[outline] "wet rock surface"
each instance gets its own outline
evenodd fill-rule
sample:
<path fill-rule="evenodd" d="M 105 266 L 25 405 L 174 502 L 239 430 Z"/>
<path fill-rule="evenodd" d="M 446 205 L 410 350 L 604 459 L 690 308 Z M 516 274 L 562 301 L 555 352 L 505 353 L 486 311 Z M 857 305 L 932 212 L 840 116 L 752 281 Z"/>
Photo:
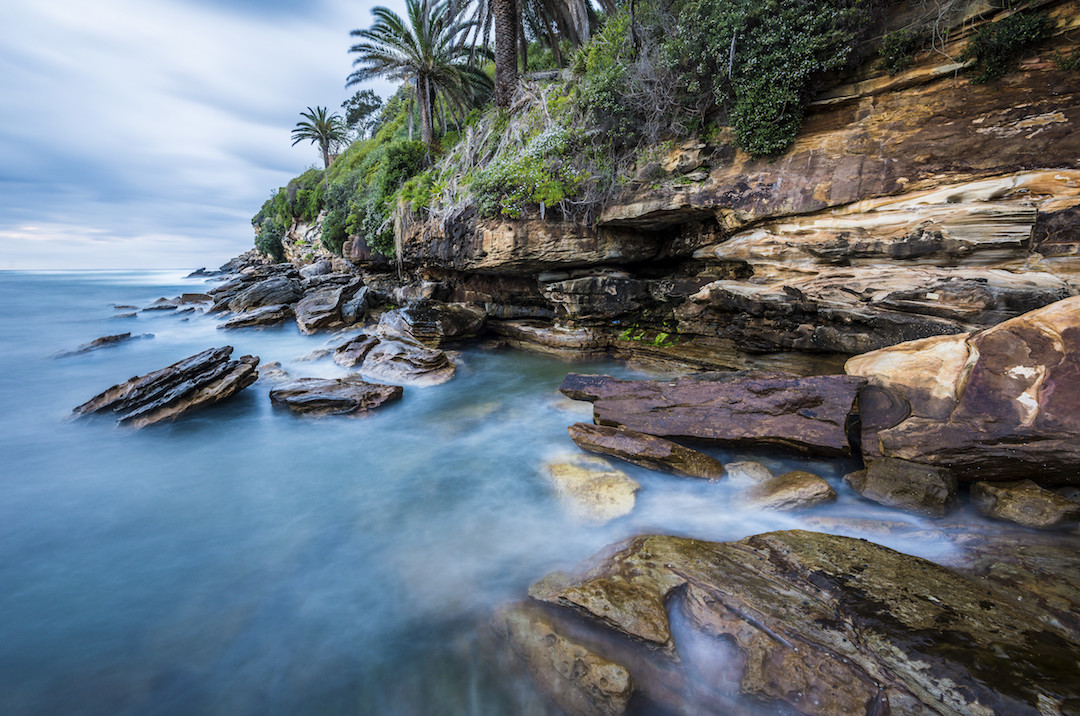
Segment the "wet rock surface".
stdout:
<path fill-rule="evenodd" d="M 707 379 L 685 378 L 669 382 L 653 381 L 626 381 L 604 376 L 593 376 L 570 373 L 559 390 L 572 399 L 591 401 L 594 406 L 594 422 L 663 437 L 696 439 L 730 445 L 769 445 L 803 452 L 827 455 L 845 455 L 851 452 L 846 426 L 863 379 L 847 376 L 823 376 L 800 378 L 775 374 L 708 374 Z"/>
<path fill-rule="evenodd" d="M 354 285 L 340 285 L 330 284 L 324 285 L 307 292 L 294 308 L 295 315 L 298 326 L 303 333 L 311 334 L 320 329 L 332 327 L 342 323 L 341 307 L 352 297 L 352 291 L 359 287 L 359 281 Z"/>
<path fill-rule="evenodd" d="M 233 329 L 280 324 L 293 317 L 293 309 L 288 305 L 269 305 L 248 310 L 230 318 L 218 325 L 218 329 Z"/>
<path fill-rule="evenodd" d="M 360 367 L 360 372 L 370 377 L 391 382 L 399 382 L 420 386 L 429 386 L 444 383 L 453 378 L 456 367 L 444 351 L 427 347 L 411 340 L 382 337 L 366 354 Z"/>
<path fill-rule="evenodd" d="M 139 428 L 156 423 L 170 421 L 186 413 L 229 398 L 258 379 L 258 357 L 244 356 L 237 360 L 230 360 L 233 349 L 230 345 L 220 348 L 212 348 L 156 371 L 132 378 L 101 393 L 74 410 L 76 417 L 101 412 L 115 413 L 119 423 Z"/>
<path fill-rule="evenodd" d="M 679 669 L 697 683 L 696 690 L 671 695 L 653 669 L 627 668 L 637 688 L 663 700 L 664 707 L 681 710 L 689 704 L 706 712 L 755 712 L 750 703 L 811 714 L 892 713 L 988 713 L 1031 714 L 1070 711 L 1080 697 L 1080 686 L 1073 677 L 1080 648 L 1072 633 L 992 583 L 860 539 L 800 531 L 769 533 L 726 544 L 663 536 L 639 537 L 599 555 L 576 574 L 554 573 L 530 588 L 532 598 L 559 607 L 558 619 L 566 623 L 587 622 L 640 645 L 636 652 L 652 662 L 667 660 L 662 654 L 678 655 Z M 734 693 L 752 699 L 733 711 L 728 695 Z M 618 650 L 597 648 L 600 657 L 609 658 Z M 633 661 L 623 653 L 615 660 L 626 665 Z"/>
<path fill-rule="evenodd" d="M 863 425 L 862 450 L 867 461 L 883 455 L 952 468 L 963 481 L 1006 479 L 1025 474 L 1043 485 L 1080 484 L 1080 365 L 1080 297 L 1073 297 L 976 333 L 910 342 L 852 358 L 847 363 L 847 373 L 866 378 L 871 384 L 860 403 Z"/>
<path fill-rule="evenodd" d="M 371 350 L 379 343 L 379 339 L 374 336 L 362 335 L 351 339 L 334 350 L 333 357 L 334 362 L 343 367 L 352 368 L 361 364 Z"/>
<path fill-rule="evenodd" d="M 977 482 L 972 485 L 970 493 L 972 502 L 980 513 L 994 519 L 1009 521 L 1026 527 L 1041 528 L 1052 528 L 1075 523 L 1080 520 L 1080 504 L 1054 492 L 1040 487 L 1029 479 L 1010 482 Z"/>
<path fill-rule="evenodd" d="M 791 471 L 782 475 L 765 480 L 753 486 L 744 493 L 741 501 L 743 505 L 751 508 L 780 511 L 801 510 L 835 502 L 838 497 L 831 486 L 819 476 L 805 471 Z"/>
<path fill-rule="evenodd" d="M 568 428 L 570 436 L 579 447 L 586 451 L 608 455 L 647 468 L 696 478 L 719 479 L 725 475 L 723 463 L 704 453 L 655 436 L 621 428 L 583 423 L 576 423 Z"/>
<path fill-rule="evenodd" d="M 635 494 L 641 486 L 623 472 L 614 468 L 605 459 L 585 456 L 570 456 L 566 460 L 547 464 L 546 469 L 561 504 L 577 520 L 593 524 L 603 524 L 632 512 L 636 501 Z"/>
<path fill-rule="evenodd" d="M 481 330 L 486 319 L 486 314 L 482 309 L 462 303 L 442 303 L 422 299 L 403 308 L 384 313 L 380 319 L 379 332 L 388 335 L 397 335 L 410 338 L 429 347 L 437 348 L 445 342 L 475 337 Z"/>
<path fill-rule="evenodd" d="M 887 506 L 930 517 L 941 517 L 956 507 L 957 480 L 950 470 L 893 458 L 885 458 L 872 461 L 865 469 L 845 475 L 844 482 L 862 497 Z"/>
<path fill-rule="evenodd" d="M 275 405 L 285 407 L 297 414 L 317 416 L 355 414 L 369 411 L 402 397 L 403 391 L 402 387 L 368 383 L 355 375 L 339 379 L 299 378 L 289 381 L 270 391 L 271 402 Z"/>
<path fill-rule="evenodd" d="M 126 333 L 104 336 L 98 338 L 75 349 L 58 353 L 55 357 L 60 358 L 67 357 L 121 344 L 133 340 L 154 338 L 154 334 L 144 334 L 134 335 L 127 331 Z"/>

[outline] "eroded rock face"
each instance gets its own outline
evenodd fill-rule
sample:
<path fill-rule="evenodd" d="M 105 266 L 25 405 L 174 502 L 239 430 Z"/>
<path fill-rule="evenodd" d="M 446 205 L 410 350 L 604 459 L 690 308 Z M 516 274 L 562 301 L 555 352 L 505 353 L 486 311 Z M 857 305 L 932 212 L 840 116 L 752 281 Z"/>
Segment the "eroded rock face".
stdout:
<path fill-rule="evenodd" d="M 285 276 L 278 276 L 257 282 L 242 290 L 227 303 L 230 311 L 239 312 L 267 306 L 276 306 L 295 303 L 301 299 L 303 295 L 299 281 Z"/>
<path fill-rule="evenodd" d="M 603 524 L 632 512 L 636 501 L 635 494 L 641 486 L 623 472 L 613 468 L 605 459 L 585 456 L 573 456 L 564 461 L 549 463 L 546 468 L 560 502 L 573 517 L 581 521 L 593 524 Z"/>
<path fill-rule="evenodd" d="M 218 329 L 232 329 L 279 324 L 294 316 L 291 306 L 282 304 L 265 306 L 245 311 L 233 317 L 218 325 Z"/>
<path fill-rule="evenodd" d="M 360 365 L 369 352 L 379 343 L 379 339 L 374 336 L 361 335 L 346 342 L 335 349 L 333 355 L 334 362 L 346 368 L 351 368 Z"/>
<path fill-rule="evenodd" d="M 397 335 L 412 339 L 432 348 L 437 348 L 445 342 L 474 337 L 480 333 L 487 315 L 482 309 L 462 303 L 444 303 L 422 300 L 405 307 L 384 313 L 380 319 L 379 332 L 388 335 Z"/>
<path fill-rule="evenodd" d="M 559 390 L 570 398 L 594 402 L 594 422 L 663 437 L 697 439 L 732 445 L 772 445 L 803 452 L 827 455 L 845 455 L 851 453 L 847 435 L 847 423 L 862 379 L 845 376 L 822 376 L 799 378 L 774 374 L 709 374 L 709 379 L 686 378 L 671 382 L 649 381 L 626 381 L 604 376 L 593 376 L 570 373 Z"/>
<path fill-rule="evenodd" d="M 601 425 L 577 423 L 568 428 L 571 437 L 580 448 L 588 451 L 612 456 L 643 467 L 696 478 L 719 479 L 724 476 L 724 465 L 711 456 L 665 439 L 630 430 Z"/>
<path fill-rule="evenodd" d="M 111 412 L 117 415 L 117 422 L 139 428 L 156 423 L 174 420 L 181 415 L 231 397 L 258 379 L 258 357 L 244 356 L 237 360 L 230 360 L 233 349 L 230 345 L 220 348 L 212 348 L 154 372 L 132 378 L 101 393 L 74 410 L 74 416 L 80 416 L 100 412 Z"/>
<path fill-rule="evenodd" d="M 746 491 L 742 497 L 743 504 L 758 509 L 781 511 L 801 510 L 835 502 L 837 498 L 835 491 L 825 480 L 815 474 L 804 471 L 792 471 L 761 482 Z"/>
<path fill-rule="evenodd" d="M 1007 479 L 1019 474 L 1030 476 L 1041 484 L 1080 484 L 1076 467 L 1080 462 L 1080 297 L 1073 297 L 976 333 L 914 341 L 852 358 L 846 365 L 847 373 L 868 379 L 872 388 L 860 403 L 863 420 L 863 452 L 867 461 L 883 455 L 952 468 L 962 480 Z"/>
<path fill-rule="evenodd" d="M 272 404 L 288 408 L 295 413 L 305 415 L 334 415 L 355 414 L 369 411 L 402 397 L 403 391 L 402 387 L 369 383 L 354 376 L 339 379 L 298 378 L 269 391 Z"/>
<path fill-rule="evenodd" d="M 1029 479 L 1011 482 L 976 482 L 971 487 L 971 500 L 980 513 L 992 518 L 1016 523 L 1026 527 L 1050 528 L 1077 522 L 1080 518 L 1080 504 L 1054 492 L 1041 488 Z"/>
<path fill-rule="evenodd" d="M 719 695 L 736 691 L 755 701 L 810 714 L 899 713 L 1036 713 L 1068 710 L 1080 695 L 1074 668 L 1080 644 L 1010 595 L 933 563 L 857 539 L 799 531 L 764 534 L 727 544 L 658 536 L 634 538 L 615 552 L 602 553 L 579 574 L 554 573 L 529 589 L 531 597 L 566 609 L 566 620 L 583 613 L 615 633 L 678 656 L 686 671 L 709 674 L 709 687 L 695 694 L 695 706 L 705 711 L 731 712 Z M 637 687 L 663 696 L 665 690 L 649 684 L 650 670 L 630 670 Z M 669 609 L 681 616 L 677 626 L 668 620 Z M 677 699 L 666 706 L 685 707 Z"/>
<path fill-rule="evenodd" d="M 384 337 L 367 352 L 360 369 L 363 374 L 377 379 L 420 386 L 436 385 L 450 381 L 457 368 L 444 351 L 427 347 L 409 340 Z"/>
<path fill-rule="evenodd" d="M 321 286 L 305 294 L 303 299 L 298 302 L 294 309 L 297 323 L 301 331 L 309 335 L 321 328 L 326 328 L 342 322 L 341 309 L 358 285 L 358 281 L 355 285 L 337 285 L 333 283 Z"/>
<path fill-rule="evenodd" d="M 893 458 L 882 458 L 871 462 L 865 469 L 845 475 L 844 482 L 862 497 L 884 505 L 930 517 L 941 517 L 956 507 L 957 478 L 949 470 Z"/>
<path fill-rule="evenodd" d="M 547 324 L 538 321 L 522 320 L 520 321 L 492 321 L 487 325 L 494 333 L 504 338 L 511 347 L 556 355 L 568 358 L 583 359 L 603 356 L 606 352 L 608 342 L 603 333 L 593 328 L 574 328 Z"/>

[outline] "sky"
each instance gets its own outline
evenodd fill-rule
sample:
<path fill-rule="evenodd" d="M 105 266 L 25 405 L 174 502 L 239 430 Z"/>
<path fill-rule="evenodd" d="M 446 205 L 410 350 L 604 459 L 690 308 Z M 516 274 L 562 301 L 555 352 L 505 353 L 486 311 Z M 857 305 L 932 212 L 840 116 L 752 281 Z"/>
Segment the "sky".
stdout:
<path fill-rule="evenodd" d="M 183 268 L 214 267 L 253 246 L 250 219 L 273 191 L 321 160 L 317 147 L 307 143 L 291 146 L 291 131 L 307 106 L 326 106 L 335 111 L 358 89 L 370 88 L 386 98 L 395 88 L 379 81 L 346 89 L 343 85 L 351 67 L 349 30 L 372 25 L 371 7 L 379 4 L 403 14 L 404 0 L 44 0 L 6 3 L 0 25 L 0 269 Z"/>

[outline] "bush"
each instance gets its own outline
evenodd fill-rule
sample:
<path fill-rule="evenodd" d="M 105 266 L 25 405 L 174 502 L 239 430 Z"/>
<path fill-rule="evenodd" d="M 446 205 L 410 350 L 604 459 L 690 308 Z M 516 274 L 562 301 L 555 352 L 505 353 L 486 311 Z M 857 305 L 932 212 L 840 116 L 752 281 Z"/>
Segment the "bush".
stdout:
<path fill-rule="evenodd" d="M 270 256 L 275 262 L 281 262 L 285 260 L 285 254 L 283 246 L 285 231 L 282 225 L 269 218 L 265 218 L 256 233 L 255 244 L 257 249 L 264 254 Z"/>
<path fill-rule="evenodd" d="M 983 84 L 998 80 L 1013 70 L 1019 57 L 1027 50 L 1047 37 L 1054 27 L 1051 19 L 1043 13 L 1018 12 L 1004 19 L 979 28 L 960 56 L 961 60 L 974 60 L 972 83 Z"/>
<path fill-rule="evenodd" d="M 911 66 L 914 58 L 914 53 L 922 47 L 925 41 L 924 35 L 909 29 L 902 29 L 886 34 L 882 39 L 879 51 L 882 69 L 887 70 L 890 75 L 896 75 Z"/>
<path fill-rule="evenodd" d="M 491 217 L 500 215 L 520 219 L 530 207 L 539 206 L 542 215 L 576 193 L 583 178 L 564 157 L 570 150 L 572 143 L 569 131 L 558 125 L 553 125 L 530 141 L 524 152 L 515 157 L 503 157 L 476 174 L 471 187 L 477 207 L 482 216 Z"/>

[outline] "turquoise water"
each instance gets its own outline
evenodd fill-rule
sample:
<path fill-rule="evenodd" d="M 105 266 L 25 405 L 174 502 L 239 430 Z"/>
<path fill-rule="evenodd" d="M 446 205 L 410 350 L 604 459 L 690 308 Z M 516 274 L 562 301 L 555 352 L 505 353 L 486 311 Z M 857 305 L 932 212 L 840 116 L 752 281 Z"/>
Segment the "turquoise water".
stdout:
<path fill-rule="evenodd" d="M 404 400 L 362 418 L 301 419 L 270 407 L 267 383 L 260 381 L 232 400 L 171 424 L 134 432 L 103 418 L 69 420 L 71 409 L 107 387 L 219 344 L 282 363 L 296 375 L 331 376 L 345 373 L 328 360 L 297 360 L 336 341 L 331 335 L 302 336 L 293 324 L 267 330 L 217 331 L 215 318 L 155 311 L 119 319 L 114 304 L 147 305 L 155 299 L 212 287 L 181 272 L 0 272 L 0 456 L 0 714 L 249 714 L 282 713 L 474 714 L 547 713 L 549 709 L 504 653 L 486 625 L 493 606 L 523 597 L 529 584 L 553 569 L 569 567 L 610 543 L 641 532 L 665 532 L 721 541 L 801 525 L 802 516 L 747 513 L 731 509 L 731 489 L 624 466 L 643 486 L 635 513 L 601 528 L 577 524 L 559 507 L 542 465 L 575 449 L 565 427 L 589 417 L 589 405 L 564 399 L 556 389 L 568 371 L 644 376 L 616 363 L 573 364 L 524 353 L 463 348 L 457 378 L 440 387 L 406 388 Z M 848 463 L 791 460 L 775 455 L 711 451 L 720 458 L 760 458 L 776 469 L 809 468 L 837 483 Z M 129 331 L 155 336 L 71 357 L 53 357 L 97 337 Z M 911 519 L 846 496 L 826 514 Z"/>

